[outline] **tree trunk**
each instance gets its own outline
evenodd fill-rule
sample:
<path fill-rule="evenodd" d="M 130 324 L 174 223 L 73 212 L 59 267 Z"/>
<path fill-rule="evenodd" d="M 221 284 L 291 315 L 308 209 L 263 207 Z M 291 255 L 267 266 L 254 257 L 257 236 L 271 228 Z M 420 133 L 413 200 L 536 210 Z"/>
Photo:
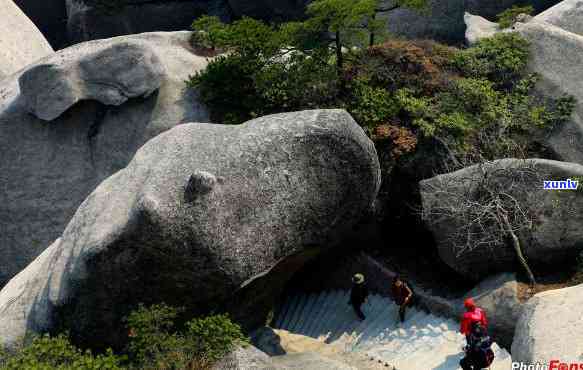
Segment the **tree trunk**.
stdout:
<path fill-rule="evenodd" d="M 340 37 L 340 32 L 338 31 L 335 36 L 336 36 L 335 40 L 336 50 L 336 56 L 337 60 L 336 61 L 337 75 L 340 86 L 340 93 L 343 94 L 346 92 L 346 82 L 344 78 L 343 68 L 344 66 L 344 59 L 342 49 L 342 43 Z"/>
<path fill-rule="evenodd" d="M 501 214 L 503 220 L 505 228 L 512 238 L 512 243 L 516 254 L 519 261 L 525 270 L 527 274 L 530 281 L 531 286 L 535 286 L 536 282 L 534 275 L 529 267 L 525 257 L 522 252 L 520 241 L 518 237 L 513 230 L 509 222 L 506 214 L 502 213 Z"/>
<path fill-rule="evenodd" d="M 370 31 L 369 40 L 369 47 L 370 47 L 374 46 L 375 40 L 375 35 L 374 30 L 371 29 Z M 373 28 L 375 26 L 374 23 L 376 19 L 376 13 L 373 13 L 372 17 L 371 15 L 371 20 L 373 24 Z"/>
<path fill-rule="evenodd" d="M 340 37 L 340 33 L 341 32 L 337 31 L 335 37 L 336 53 L 337 61 L 336 61 L 338 77 L 342 77 L 343 67 L 343 60 L 342 45 Z"/>

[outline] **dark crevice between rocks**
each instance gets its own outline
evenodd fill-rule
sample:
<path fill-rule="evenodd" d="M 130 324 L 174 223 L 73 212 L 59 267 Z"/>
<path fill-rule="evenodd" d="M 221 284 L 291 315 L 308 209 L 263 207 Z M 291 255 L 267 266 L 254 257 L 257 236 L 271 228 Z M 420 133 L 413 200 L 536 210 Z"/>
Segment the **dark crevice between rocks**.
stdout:
<path fill-rule="evenodd" d="M 87 138 L 90 151 L 90 157 L 92 165 L 94 165 L 95 143 L 96 137 L 100 134 L 100 129 L 104 121 L 109 109 L 109 107 L 104 104 L 97 102 L 97 105 L 93 121 L 89 127 L 87 134 Z"/>

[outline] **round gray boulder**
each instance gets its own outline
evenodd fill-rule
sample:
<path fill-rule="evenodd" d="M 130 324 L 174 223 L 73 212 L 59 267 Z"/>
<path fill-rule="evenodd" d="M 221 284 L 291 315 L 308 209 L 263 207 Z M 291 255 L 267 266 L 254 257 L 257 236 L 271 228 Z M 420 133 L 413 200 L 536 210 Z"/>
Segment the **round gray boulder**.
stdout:
<path fill-rule="evenodd" d="M 53 49 L 35 25 L 31 21 L 12 0 L 0 0 L 0 80 L 4 77 L 8 76 L 18 71 L 37 60 L 53 53 Z"/>
<path fill-rule="evenodd" d="M 190 316 L 215 311 L 229 311 L 233 318 L 250 328 L 262 325 L 274 299 L 291 276 L 311 257 L 319 253 L 321 247 L 333 245 L 358 222 L 363 213 L 371 206 L 380 185 L 380 170 L 374 146 L 347 112 L 340 110 L 315 110 L 266 116 L 238 126 L 203 124 L 180 125 L 152 139 L 141 148 L 127 167 L 108 178 L 83 202 L 59 239 L 5 286 L 0 295 L 0 341 L 9 344 L 28 333 L 67 328 L 76 342 L 97 347 L 122 344 L 127 337 L 121 319 L 140 302 L 147 304 L 161 302 L 185 307 Z"/>
<path fill-rule="evenodd" d="M 68 48 L 43 59 L 24 70 L 0 82 L 0 182 L 2 186 L 0 197 L 0 287 L 36 257 L 61 234 L 77 208 L 101 181 L 127 165 L 139 147 L 151 138 L 181 123 L 209 121 L 208 112 L 199 102 L 196 92 L 186 88 L 184 81 L 192 74 L 205 68 L 207 64 L 206 58 L 194 55 L 189 45 L 190 32 L 145 34 L 90 42 Z"/>
<path fill-rule="evenodd" d="M 583 285 L 538 293 L 527 302 L 521 311 L 517 324 L 514 339 L 512 345 L 512 360 L 532 364 L 539 362 L 548 364 L 553 360 L 557 360 L 563 363 L 583 362 L 583 351 L 581 347 L 583 340 L 583 321 L 581 317 L 581 308 L 583 304 Z"/>
<path fill-rule="evenodd" d="M 527 217 L 527 223 L 513 222 L 512 226 L 518 235 L 524 255 L 529 262 L 549 264 L 567 262 L 583 248 L 583 230 L 580 226 L 583 221 L 583 184 L 579 183 L 579 190 L 543 190 L 543 180 L 563 180 L 581 178 L 583 174 L 583 166 L 578 164 L 540 159 L 503 159 L 480 165 L 476 165 L 421 181 L 420 189 L 425 220 L 436 241 L 439 254 L 443 261 L 461 274 L 473 279 L 481 279 L 494 272 L 517 270 L 517 256 L 512 245 L 504 235 L 502 224 L 494 222 L 493 218 L 479 218 L 476 223 L 477 213 L 471 219 L 462 218 L 464 207 L 483 210 L 486 214 L 497 210 L 483 207 L 484 191 L 504 192 L 504 199 L 513 199 Z M 505 208 L 521 222 L 523 218 L 512 208 Z M 492 185 L 483 186 L 486 180 Z"/>

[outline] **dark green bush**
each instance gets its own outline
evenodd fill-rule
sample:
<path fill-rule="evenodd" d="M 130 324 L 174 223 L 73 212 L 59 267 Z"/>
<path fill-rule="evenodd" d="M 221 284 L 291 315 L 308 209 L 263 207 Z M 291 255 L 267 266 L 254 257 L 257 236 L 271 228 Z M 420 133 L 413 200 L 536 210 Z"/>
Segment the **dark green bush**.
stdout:
<path fill-rule="evenodd" d="M 125 360 L 125 356 L 117 356 L 109 349 L 105 354 L 97 355 L 93 355 L 89 350 L 83 351 L 72 345 L 67 336 L 63 335 L 52 337 L 48 335 L 33 337 L 29 344 L 22 344 L 22 347 L 14 351 L 4 351 L 0 353 L 0 369 L 11 370 L 92 370 L 100 369 L 107 370 L 120 370 L 124 368 L 122 365 Z"/>
<path fill-rule="evenodd" d="M 220 359 L 230 352 L 238 345 L 243 345 L 248 343 L 248 339 L 242 334 L 240 326 L 232 322 L 227 315 L 215 315 L 192 320 L 187 323 L 186 337 L 196 344 L 196 350 L 212 362 Z"/>
<path fill-rule="evenodd" d="M 230 352 L 237 346 L 247 344 L 248 340 L 242 333 L 241 328 L 225 315 L 216 315 L 191 320 L 183 326 L 176 325 L 180 321 L 179 316 L 183 310 L 162 304 L 146 307 L 141 305 L 126 318 L 129 341 L 125 354 L 115 354 L 109 349 L 105 353 L 94 355 L 88 350 L 83 351 L 71 344 L 68 337 L 63 334 L 53 337 L 47 335 L 34 337 L 29 340 L 23 340 L 20 346 L 9 351 L 0 348 L 0 370 L 120 370 L 124 369 L 161 370 L 209 370 L 215 362 Z"/>
<path fill-rule="evenodd" d="M 187 321 L 185 330 L 179 330 L 176 325 L 177 318 L 182 310 L 161 304 L 149 307 L 141 306 L 127 317 L 127 322 L 129 330 L 130 342 L 128 346 L 128 352 L 133 365 L 141 369 L 200 369 L 205 368 L 225 355 L 238 345 L 247 343 L 247 339 L 242 333 L 240 327 L 224 315 L 216 315 Z"/>
<path fill-rule="evenodd" d="M 219 56 L 209 64 L 206 70 L 191 76 L 187 84 L 194 88 L 199 88 L 201 101 L 211 108 L 214 121 L 226 123 L 240 123 L 254 117 L 256 110 L 262 106 L 262 101 L 258 95 L 254 83 L 253 74 L 258 66 L 253 59 L 238 55 L 231 55 L 227 56 Z"/>
<path fill-rule="evenodd" d="M 495 83 L 498 87 L 505 88 L 512 87 L 515 82 L 519 80 L 524 72 L 528 59 L 529 52 L 528 50 L 529 46 L 528 41 L 516 33 L 503 33 L 493 36 L 495 37 L 480 40 L 476 45 L 470 48 L 462 50 L 455 54 L 454 59 L 454 63 L 465 77 L 486 79 Z"/>
<path fill-rule="evenodd" d="M 535 11 L 532 5 L 520 6 L 515 5 L 510 8 L 504 11 L 497 15 L 498 23 L 501 28 L 507 28 L 513 25 L 516 21 L 516 17 L 520 14 L 525 14 L 530 15 Z"/>

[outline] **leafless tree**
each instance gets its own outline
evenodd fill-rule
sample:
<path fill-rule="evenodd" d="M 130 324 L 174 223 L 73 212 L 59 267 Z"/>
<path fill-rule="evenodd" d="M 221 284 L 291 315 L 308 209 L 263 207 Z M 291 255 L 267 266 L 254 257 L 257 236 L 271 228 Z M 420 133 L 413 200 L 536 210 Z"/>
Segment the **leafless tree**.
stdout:
<path fill-rule="evenodd" d="M 505 160 L 493 162 L 485 162 L 466 169 L 467 176 L 451 175 L 442 175 L 427 183 L 424 191 L 429 202 L 422 210 L 422 217 L 426 223 L 432 224 L 436 227 L 445 223 L 454 223 L 457 228 L 450 235 L 448 240 L 454 247 L 458 256 L 480 248 L 486 248 L 494 251 L 509 244 L 514 250 L 519 261 L 526 272 L 530 281 L 534 285 L 536 281 L 523 253 L 521 238 L 531 232 L 540 212 L 539 206 L 544 196 L 542 189 L 543 179 L 548 179 L 540 168 L 536 168 L 535 164 L 527 160 Z"/>

